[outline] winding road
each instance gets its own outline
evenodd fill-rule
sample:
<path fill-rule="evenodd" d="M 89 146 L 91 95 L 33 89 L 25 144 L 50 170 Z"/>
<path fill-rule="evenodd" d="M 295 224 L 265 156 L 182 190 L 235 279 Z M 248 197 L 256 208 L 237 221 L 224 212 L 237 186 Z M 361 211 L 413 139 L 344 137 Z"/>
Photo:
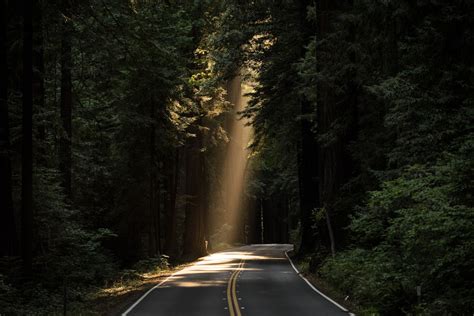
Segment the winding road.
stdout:
<path fill-rule="evenodd" d="M 213 254 L 203 258 L 195 264 L 184 269 L 174 274 L 164 281 L 150 290 L 124 312 L 122 316 L 168 315 L 239 316 L 277 316 L 281 315 L 314 316 L 326 316 L 349 315 L 349 312 L 313 287 L 301 277 L 285 253 L 294 247 L 287 244 L 260 244 L 241 247 Z"/>

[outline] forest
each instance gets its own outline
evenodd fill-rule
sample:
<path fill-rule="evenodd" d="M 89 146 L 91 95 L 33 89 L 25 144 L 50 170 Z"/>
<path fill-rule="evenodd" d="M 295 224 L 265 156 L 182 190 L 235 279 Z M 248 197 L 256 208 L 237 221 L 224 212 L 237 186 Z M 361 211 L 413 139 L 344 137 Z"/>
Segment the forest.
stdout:
<path fill-rule="evenodd" d="M 167 269 L 231 247 L 250 244 L 294 244 L 294 260 L 307 264 L 308 271 L 354 304 L 358 315 L 470 315 L 474 314 L 474 1 L 466 0 L 50 0 L 0 0 L 0 315 L 85 315 L 91 294 L 142 269 Z"/>

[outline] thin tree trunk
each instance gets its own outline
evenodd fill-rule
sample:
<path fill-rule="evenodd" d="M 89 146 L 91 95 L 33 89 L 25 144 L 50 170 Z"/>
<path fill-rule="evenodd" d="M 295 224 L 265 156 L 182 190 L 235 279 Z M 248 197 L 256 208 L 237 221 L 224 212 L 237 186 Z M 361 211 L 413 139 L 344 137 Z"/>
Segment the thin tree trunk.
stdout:
<path fill-rule="evenodd" d="M 200 171 L 201 173 L 199 179 L 201 179 L 200 188 L 200 201 L 202 213 L 201 219 L 203 230 L 204 246 L 202 250 L 204 254 L 208 254 L 210 249 L 212 249 L 212 245 L 210 243 L 210 232 L 211 228 L 210 224 L 209 193 L 209 182 L 207 166 L 206 158 L 205 154 L 200 152 Z"/>
<path fill-rule="evenodd" d="M 59 148 L 60 158 L 60 169 L 63 179 L 62 183 L 64 191 L 68 198 L 72 198 L 71 180 L 72 176 L 72 151 L 71 147 L 72 139 L 72 80 L 71 76 L 72 60 L 71 38 L 72 34 L 72 22 L 70 19 L 70 0 L 62 0 L 62 10 L 63 16 L 61 38 L 61 88 L 60 107 L 62 126 Z"/>
<path fill-rule="evenodd" d="M 12 199 L 12 180 L 10 154 L 9 125 L 8 100 L 8 74 L 7 51 L 7 38 L 6 34 L 7 20 L 7 0 L 0 0 L 0 10 L 1 14 L 0 29 L 0 118 L 0 257 L 7 255 L 14 255 L 17 251 L 17 236 L 15 222 L 15 217 Z"/>
<path fill-rule="evenodd" d="M 32 119 L 33 97 L 32 93 L 33 83 L 33 40 L 32 17 L 33 0 L 24 0 L 23 5 L 24 28 L 23 49 L 23 82 L 22 86 L 23 98 L 22 129 L 22 182 L 21 197 L 22 201 L 21 214 L 21 236 L 23 268 L 26 276 L 31 275 L 32 268 L 33 246 L 33 193 L 32 180 L 33 164 Z"/>
<path fill-rule="evenodd" d="M 331 220 L 330 213 L 326 210 L 325 214 L 328 231 L 330 242 L 330 247 L 332 256 L 334 257 L 336 253 L 336 243 L 332 226 Z"/>
<path fill-rule="evenodd" d="M 289 220 L 289 208 L 288 199 L 287 195 L 282 192 L 281 203 L 281 219 L 280 228 L 281 242 L 284 243 L 288 243 L 289 239 L 289 224 L 288 226 Z"/>
<path fill-rule="evenodd" d="M 259 230 L 260 234 L 260 243 L 265 243 L 266 241 L 265 235 L 266 237 L 265 226 L 266 218 L 264 204 L 264 198 L 262 197 L 260 197 L 258 201 L 258 209 L 260 228 Z"/>
<path fill-rule="evenodd" d="M 161 254 L 162 250 L 161 239 L 161 193 L 162 195 L 161 188 L 161 184 L 160 177 L 161 173 L 160 162 L 158 164 L 158 171 L 155 176 L 156 180 L 156 206 L 155 213 L 156 211 L 155 232 L 155 237 L 157 252 L 159 254 Z"/>
<path fill-rule="evenodd" d="M 256 230 L 255 232 L 256 238 L 255 243 L 259 243 L 259 244 L 263 243 L 263 222 L 262 205 L 261 200 L 260 198 L 256 198 L 254 202 L 256 204 L 254 205 L 255 211 Z"/>

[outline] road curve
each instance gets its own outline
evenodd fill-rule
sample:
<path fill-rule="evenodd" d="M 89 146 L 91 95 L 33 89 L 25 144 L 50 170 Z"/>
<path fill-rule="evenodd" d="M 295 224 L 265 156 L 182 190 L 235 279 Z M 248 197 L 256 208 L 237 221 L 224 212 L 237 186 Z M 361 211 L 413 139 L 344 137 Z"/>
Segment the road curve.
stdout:
<path fill-rule="evenodd" d="M 316 316 L 327 316 L 348 315 L 348 313 L 310 287 L 296 272 L 285 255 L 286 251 L 292 250 L 293 245 L 283 244 L 261 244 L 246 246 L 218 253 L 205 257 L 197 263 L 178 272 L 145 294 L 124 312 L 121 316 L 143 316 L 147 315 L 162 316 L 200 315 L 209 316 L 277 316 L 281 315 Z"/>

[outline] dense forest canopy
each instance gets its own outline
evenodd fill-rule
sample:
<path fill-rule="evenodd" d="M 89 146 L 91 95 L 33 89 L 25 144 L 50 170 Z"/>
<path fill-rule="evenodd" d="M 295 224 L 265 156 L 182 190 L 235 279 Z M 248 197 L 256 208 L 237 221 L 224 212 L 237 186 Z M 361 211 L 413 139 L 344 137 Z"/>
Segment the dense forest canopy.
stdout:
<path fill-rule="evenodd" d="M 294 243 L 297 258 L 309 261 L 309 269 L 359 305 L 361 315 L 471 315 L 474 311 L 474 24 L 474 2 L 467 0 L 254 0 L 85 0 L 1 0 L 0 95 L 0 315 L 74 313 L 80 309 L 88 294 L 140 265 L 165 266 L 191 260 L 235 244 Z"/>

